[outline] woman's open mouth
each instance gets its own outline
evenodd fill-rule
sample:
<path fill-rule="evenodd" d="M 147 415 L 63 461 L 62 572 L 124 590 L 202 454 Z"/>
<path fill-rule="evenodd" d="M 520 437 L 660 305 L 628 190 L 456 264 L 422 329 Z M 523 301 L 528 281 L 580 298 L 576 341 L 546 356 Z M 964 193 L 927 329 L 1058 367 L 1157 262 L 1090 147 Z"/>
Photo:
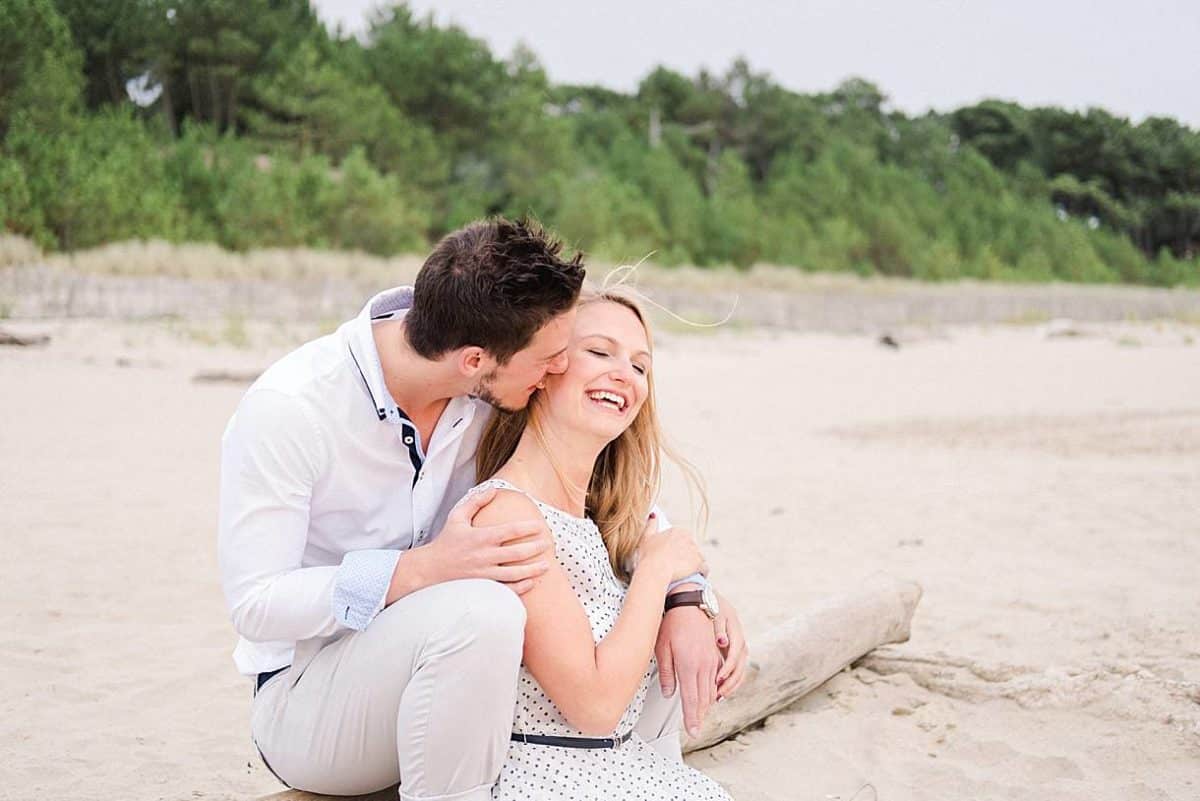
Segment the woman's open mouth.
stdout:
<path fill-rule="evenodd" d="M 586 392 L 587 396 L 591 402 L 608 411 L 619 414 L 623 414 L 628 405 L 627 399 L 618 393 L 604 390 L 594 390 Z"/>

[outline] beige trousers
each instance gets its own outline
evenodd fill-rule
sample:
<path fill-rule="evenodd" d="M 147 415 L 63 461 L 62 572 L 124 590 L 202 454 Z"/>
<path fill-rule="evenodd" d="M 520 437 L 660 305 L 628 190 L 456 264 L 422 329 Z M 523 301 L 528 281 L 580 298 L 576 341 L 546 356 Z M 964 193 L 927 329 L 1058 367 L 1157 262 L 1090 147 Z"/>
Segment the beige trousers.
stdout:
<path fill-rule="evenodd" d="M 288 786 L 326 795 L 360 795 L 400 784 L 400 797 L 406 801 L 473 801 L 487 799 L 503 765 L 513 720 L 525 616 L 521 600 L 504 585 L 482 580 L 460 580 L 429 587 L 391 604 L 366 629 L 334 640 L 308 656 L 298 646 L 296 665 L 269 680 L 255 696 L 252 712 L 252 736 L 269 768 Z M 678 698 L 664 698 L 655 681 L 636 731 L 663 753 L 680 760 L 681 709 Z"/>

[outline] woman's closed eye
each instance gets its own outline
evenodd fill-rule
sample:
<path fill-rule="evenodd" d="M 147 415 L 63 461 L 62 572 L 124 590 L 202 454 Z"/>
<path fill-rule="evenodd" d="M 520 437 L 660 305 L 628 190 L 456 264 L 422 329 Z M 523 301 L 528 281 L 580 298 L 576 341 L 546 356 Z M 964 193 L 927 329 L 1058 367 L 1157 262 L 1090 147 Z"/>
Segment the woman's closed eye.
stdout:
<path fill-rule="evenodd" d="M 608 352 L 601 349 L 593 348 L 588 348 L 586 352 L 601 358 L 610 358 L 611 354 Z M 633 369 L 640 375 L 646 375 L 648 368 L 636 362 L 632 364 Z"/>

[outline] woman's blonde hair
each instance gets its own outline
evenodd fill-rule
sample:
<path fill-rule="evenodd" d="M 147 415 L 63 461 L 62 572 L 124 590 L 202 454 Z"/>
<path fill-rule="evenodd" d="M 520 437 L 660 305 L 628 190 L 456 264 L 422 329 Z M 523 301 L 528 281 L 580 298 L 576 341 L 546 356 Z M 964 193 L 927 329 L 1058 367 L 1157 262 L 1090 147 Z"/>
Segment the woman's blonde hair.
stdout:
<path fill-rule="evenodd" d="M 600 530 L 614 571 L 620 579 L 627 581 L 650 511 L 660 492 L 662 457 L 666 457 L 679 467 L 692 493 L 699 498 L 701 526 L 707 520 L 707 498 L 699 475 L 689 463 L 677 455 L 665 441 L 656 409 L 653 369 L 647 373 L 648 390 L 645 401 L 631 424 L 602 450 L 595 463 L 586 492 L 584 509 Z M 476 465 L 479 481 L 492 476 L 510 459 L 528 425 L 569 493 L 581 492 L 584 488 L 569 486 L 547 443 L 539 420 L 541 393 L 534 396 L 527 408 L 516 412 L 496 411 L 485 432 L 477 453 Z M 631 311 L 641 323 L 653 351 L 652 336 L 643 311 L 633 299 L 620 290 L 604 289 L 584 293 L 579 303 L 579 307 L 602 302 L 614 303 Z"/>

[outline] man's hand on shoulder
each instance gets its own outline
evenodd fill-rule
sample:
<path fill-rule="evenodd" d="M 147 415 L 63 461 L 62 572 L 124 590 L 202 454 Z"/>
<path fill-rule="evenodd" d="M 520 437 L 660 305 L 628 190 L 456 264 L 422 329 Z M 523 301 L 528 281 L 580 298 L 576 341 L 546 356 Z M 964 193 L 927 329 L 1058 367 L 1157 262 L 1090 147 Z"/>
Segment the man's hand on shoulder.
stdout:
<path fill-rule="evenodd" d="M 476 525 L 476 517 L 497 498 L 498 490 L 490 489 L 468 497 L 451 512 L 441 532 L 429 544 L 405 552 L 398 562 L 386 599 L 387 604 L 427 586 L 458 579 L 481 578 L 504 582 L 520 595 L 532 588 L 536 579 L 548 570 L 554 555 L 554 541 L 543 519 L 537 514 L 526 519 L 482 525 Z M 516 501 L 529 501 L 514 493 L 503 493 Z M 496 503 L 503 506 L 510 501 L 507 497 Z M 481 522 L 486 522 L 491 515 L 481 515 Z"/>

